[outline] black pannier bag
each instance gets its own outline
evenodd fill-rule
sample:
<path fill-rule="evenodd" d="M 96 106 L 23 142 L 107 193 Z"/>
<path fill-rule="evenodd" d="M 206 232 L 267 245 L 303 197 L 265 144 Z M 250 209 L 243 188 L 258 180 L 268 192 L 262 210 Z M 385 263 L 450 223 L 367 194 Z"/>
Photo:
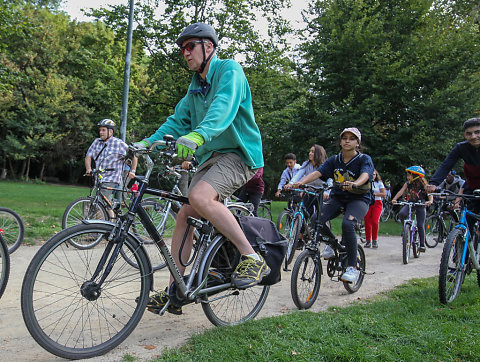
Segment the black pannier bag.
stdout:
<path fill-rule="evenodd" d="M 246 237 L 255 251 L 262 255 L 271 270 L 270 274 L 262 279 L 260 283 L 262 285 L 272 285 L 281 281 L 281 268 L 286 253 L 288 241 L 281 235 L 272 221 L 264 218 L 249 216 L 239 216 L 238 219 L 240 225 Z"/>

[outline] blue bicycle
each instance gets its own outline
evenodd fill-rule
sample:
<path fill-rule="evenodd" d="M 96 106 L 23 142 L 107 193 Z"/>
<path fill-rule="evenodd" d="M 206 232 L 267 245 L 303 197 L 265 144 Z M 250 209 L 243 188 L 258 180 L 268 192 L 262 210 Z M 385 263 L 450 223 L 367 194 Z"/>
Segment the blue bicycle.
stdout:
<path fill-rule="evenodd" d="M 480 200 L 480 190 L 475 190 L 473 195 L 450 194 L 463 198 L 463 204 L 460 217 L 460 221 L 448 235 L 443 248 L 439 272 L 439 294 L 440 302 L 444 304 L 451 303 L 458 295 L 460 291 L 466 275 L 471 273 L 475 269 L 477 272 L 477 282 L 480 287 L 480 265 L 479 261 L 480 253 L 478 246 L 480 218 L 480 214 L 474 213 L 468 209 L 466 201 L 475 199 Z M 470 226 L 467 221 L 467 216 L 470 216 L 469 221 L 475 224 Z"/>

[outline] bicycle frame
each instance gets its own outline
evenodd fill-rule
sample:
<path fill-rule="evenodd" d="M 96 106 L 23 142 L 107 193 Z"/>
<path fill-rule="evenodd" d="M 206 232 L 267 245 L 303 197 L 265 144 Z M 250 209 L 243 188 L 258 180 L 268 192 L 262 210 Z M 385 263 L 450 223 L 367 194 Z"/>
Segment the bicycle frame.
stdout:
<path fill-rule="evenodd" d="M 461 266 L 462 269 L 465 266 L 467 254 L 467 249 L 470 253 L 470 258 L 476 270 L 480 270 L 480 265 L 479 261 L 474 258 L 475 252 L 473 238 L 470 238 L 470 230 L 468 226 L 467 216 L 471 216 L 480 222 L 480 215 L 472 212 L 468 210 L 466 204 L 462 209 L 459 223 L 455 227 L 455 229 L 459 229 L 463 230 L 465 237 L 465 243 L 464 250 L 462 251 Z"/>

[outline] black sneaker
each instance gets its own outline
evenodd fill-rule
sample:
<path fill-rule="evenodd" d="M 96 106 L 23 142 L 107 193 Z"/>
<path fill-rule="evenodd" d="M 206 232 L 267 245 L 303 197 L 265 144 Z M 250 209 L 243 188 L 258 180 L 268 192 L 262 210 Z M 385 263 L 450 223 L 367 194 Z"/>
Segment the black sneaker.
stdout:
<path fill-rule="evenodd" d="M 153 313 L 158 314 L 167 303 L 169 299 L 167 288 L 159 293 L 152 296 L 146 306 L 147 310 Z M 167 311 L 170 313 L 177 315 L 182 315 L 182 307 L 178 307 L 173 305 L 174 304 L 169 304 Z"/>
<path fill-rule="evenodd" d="M 304 239 L 299 239 L 297 242 L 296 250 L 303 250 L 305 244 L 303 240 Z"/>
<path fill-rule="evenodd" d="M 372 248 L 378 248 L 378 244 L 376 240 L 373 240 L 372 243 Z"/>
<path fill-rule="evenodd" d="M 372 244 L 370 241 L 367 241 L 364 246 L 366 248 L 371 248 Z"/>
<path fill-rule="evenodd" d="M 262 256 L 260 256 L 260 260 L 257 260 L 251 257 L 242 254 L 240 263 L 237 266 L 231 278 L 233 283 L 236 288 L 240 289 L 244 289 L 253 286 L 257 284 L 266 276 L 270 273 L 270 269 L 266 263 Z"/>

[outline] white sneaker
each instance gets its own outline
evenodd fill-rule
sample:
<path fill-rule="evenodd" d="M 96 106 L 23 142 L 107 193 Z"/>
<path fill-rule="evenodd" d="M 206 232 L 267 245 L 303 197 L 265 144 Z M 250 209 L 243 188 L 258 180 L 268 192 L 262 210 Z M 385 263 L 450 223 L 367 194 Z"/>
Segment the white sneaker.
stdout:
<path fill-rule="evenodd" d="M 355 283 L 358 279 L 360 273 L 356 268 L 352 267 L 347 267 L 346 271 L 343 274 L 340 279 L 342 280 L 340 281 Z"/>
<path fill-rule="evenodd" d="M 334 251 L 330 245 L 326 245 L 324 249 L 321 254 L 322 257 L 326 260 L 328 260 L 334 257 L 335 254 Z"/>

